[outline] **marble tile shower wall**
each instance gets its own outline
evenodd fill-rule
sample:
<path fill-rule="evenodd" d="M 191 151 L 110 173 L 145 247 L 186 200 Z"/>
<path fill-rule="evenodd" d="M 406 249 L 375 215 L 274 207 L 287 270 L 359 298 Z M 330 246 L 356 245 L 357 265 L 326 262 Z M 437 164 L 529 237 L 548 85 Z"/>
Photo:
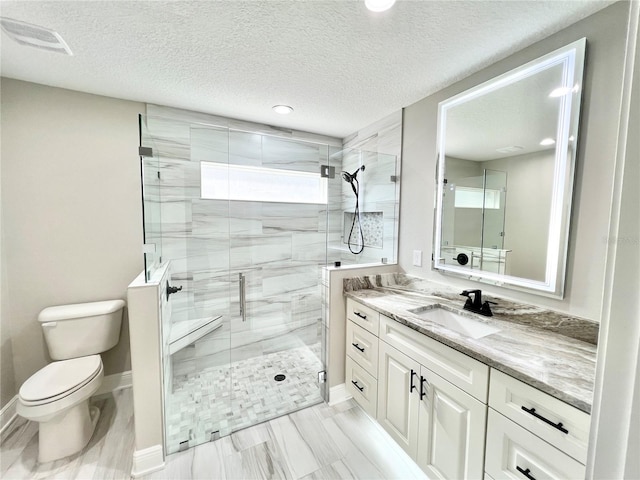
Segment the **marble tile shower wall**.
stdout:
<path fill-rule="evenodd" d="M 327 163 L 331 154 L 339 149 L 339 140 L 331 139 L 331 144 L 312 143 L 242 131 L 228 130 L 227 126 L 248 128 L 220 118 L 148 105 L 147 122 L 159 162 L 163 260 L 172 260 L 172 283 L 184 286 L 181 292 L 173 296 L 173 322 L 183 322 L 218 314 L 224 315 L 223 326 L 195 343 L 173 355 L 173 374 L 178 375 L 319 341 L 324 332 L 322 321 L 324 317 L 322 271 L 327 259 L 325 245 L 329 227 L 339 232 L 341 225 L 327 223 L 327 206 L 321 205 L 200 199 L 200 161 L 207 161 L 318 173 L 320 163 Z M 242 323 L 239 313 L 238 273 L 246 275 L 247 321 Z M 329 185 L 330 204 L 341 196 L 341 188 L 336 177 Z M 305 138 L 301 133 L 295 132 L 295 138 Z"/>

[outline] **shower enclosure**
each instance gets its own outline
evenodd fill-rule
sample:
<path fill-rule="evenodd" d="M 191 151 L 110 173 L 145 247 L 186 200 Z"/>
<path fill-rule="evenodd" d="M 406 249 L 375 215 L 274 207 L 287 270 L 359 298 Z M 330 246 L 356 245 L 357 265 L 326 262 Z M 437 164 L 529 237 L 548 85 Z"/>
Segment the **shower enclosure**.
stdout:
<path fill-rule="evenodd" d="M 327 345 L 324 318 L 322 268 L 335 261 L 344 261 L 344 219 L 352 204 L 339 173 L 354 162 L 368 161 L 360 205 L 363 218 L 369 202 L 381 218 L 362 222 L 375 234 L 365 234 L 365 252 L 380 261 L 385 254 L 389 262 L 395 261 L 395 245 L 383 253 L 384 221 L 392 227 L 397 224 L 395 204 L 392 218 L 382 219 L 382 205 L 387 197 L 398 200 L 397 183 L 389 181 L 396 172 L 395 156 L 342 151 L 339 140 L 324 142 L 295 139 L 287 136 L 180 119 L 140 116 L 140 134 L 145 240 L 145 271 L 148 278 L 159 265 L 170 261 L 171 281 L 171 315 L 162 322 L 165 452 L 172 453 L 319 402 L 326 397 L 324 378 Z M 373 175 L 385 165 L 387 190 L 375 185 Z M 368 184 L 372 188 L 369 201 L 364 193 Z"/>

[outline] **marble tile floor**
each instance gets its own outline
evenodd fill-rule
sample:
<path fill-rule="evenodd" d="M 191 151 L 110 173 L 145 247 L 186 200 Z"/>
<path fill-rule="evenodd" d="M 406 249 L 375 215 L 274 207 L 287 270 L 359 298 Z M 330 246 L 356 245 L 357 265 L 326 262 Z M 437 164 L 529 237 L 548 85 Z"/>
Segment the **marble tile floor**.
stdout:
<path fill-rule="evenodd" d="M 320 342 L 233 362 L 229 365 L 206 368 L 190 374 L 174 376 L 173 391 L 166 400 L 166 429 L 168 454 L 180 451 L 182 441 L 191 447 L 211 440 L 212 433 L 218 432 L 217 436 L 226 436 L 232 432 L 318 403 L 322 401 L 317 375 L 322 368 L 320 357 Z M 281 373 L 287 375 L 284 381 L 275 381 L 274 377 Z"/>
<path fill-rule="evenodd" d="M 38 424 L 19 417 L 6 429 L 0 444 L 0 477 L 4 480 L 13 480 L 32 479 L 36 480 L 53 479 L 74 479 L 78 480 L 93 479 L 110 480 L 129 479 L 132 466 L 132 456 L 134 449 L 134 431 L 132 394 L 131 387 L 93 398 L 90 402 L 102 411 L 94 434 L 88 445 L 80 453 L 64 459 L 43 464 L 37 464 L 38 440 Z"/>
<path fill-rule="evenodd" d="M 351 399 L 332 407 L 323 403 L 236 432 L 229 436 L 168 456 L 163 470 L 144 476 L 144 480 L 230 479 L 239 480 L 266 479 L 296 479 L 313 480 L 338 479 L 427 479 L 425 475 L 398 445 L 369 417 Z"/>
<path fill-rule="evenodd" d="M 354 479 L 423 479 L 427 478 L 401 448 L 369 417 L 351 399 L 333 406 L 322 403 L 237 432 L 212 442 L 208 442 L 188 450 L 167 456 L 165 468 L 141 478 L 145 480 L 229 479 L 240 480 L 283 478 L 295 480 Z M 77 480 L 130 479 L 134 434 L 131 389 L 124 389 L 92 400 L 103 409 L 96 434 L 87 447 L 77 455 L 63 460 L 41 465 L 37 465 L 37 424 L 20 419 L 10 430 L 0 446 L 0 475 L 3 480 L 36 479 L 69 479 Z"/>

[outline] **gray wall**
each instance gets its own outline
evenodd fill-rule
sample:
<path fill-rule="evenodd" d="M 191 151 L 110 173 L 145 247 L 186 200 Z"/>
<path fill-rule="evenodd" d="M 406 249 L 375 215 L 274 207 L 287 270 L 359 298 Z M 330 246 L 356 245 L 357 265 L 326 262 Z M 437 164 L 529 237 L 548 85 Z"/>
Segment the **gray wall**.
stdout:
<path fill-rule="evenodd" d="M 137 113 L 143 112 L 143 104 L 92 95 L 2 78 L 1 84 L 2 166 L 2 198 L 3 234 L 2 249 L 3 285 L 2 320 L 3 338 L 2 353 L 4 366 L 6 325 L 11 335 L 16 388 L 49 360 L 37 317 L 40 310 L 48 306 L 125 297 L 127 285 L 142 269 L 142 223 Z M 125 320 L 119 345 L 103 355 L 106 375 L 130 370 L 128 326 Z"/>
<path fill-rule="evenodd" d="M 0 259 L 0 409 L 4 407 L 13 397 L 17 392 L 14 373 L 13 354 L 10 331 L 9 318 L 5 311 L 5 295 L 7 280 L 5 269 L 4 254 L 0 254 Z M 2 240 L 4 233 L 3 229 L 2 214 L 0 209 L 0 252 L 3 252 L 2 247 L 3 245 Z M 1 166 L 2 158 L 0 154 L 0 199 L 2 190 L 2 170 Z"/>
<path fill-rule="evenodd" d="M 437 110 L 439 102 L 580 38 L 587 37 L 587 60 L 571 228 L 565 297 L 560 300 L 481 284 L 483 290 L 598 321 L 601 316 L 605 261 L 607 253 L 606 237 L 610 219 L 611 198 L 621 91 L 620 79 L 623 72 L 628 3 L 621 1 L 491 66 L 406 108 L 404 112 L 403 163 L 401 203 L 399 265 L 405 272 L 463 288 L 469 287 L 471 282 L 434 272 L 427 260 L 421 268 L 412 266 L 412 250 L 423 250 L 426 260 L 432 251 L 436 150 Z"/>

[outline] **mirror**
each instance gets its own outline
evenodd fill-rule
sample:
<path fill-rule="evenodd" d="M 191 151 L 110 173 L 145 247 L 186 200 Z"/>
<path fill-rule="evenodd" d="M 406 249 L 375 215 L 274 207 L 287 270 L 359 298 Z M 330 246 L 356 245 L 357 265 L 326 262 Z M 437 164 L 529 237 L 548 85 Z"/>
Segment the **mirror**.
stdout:
<path fill-rule="evenodd" d="M 563 297 L 568 236 L 586 40 L 584 38 L 440 103 L 438 115 L 438 153 L 437 188 L 433 268 L 471 279 L 556 297 Z"/>

